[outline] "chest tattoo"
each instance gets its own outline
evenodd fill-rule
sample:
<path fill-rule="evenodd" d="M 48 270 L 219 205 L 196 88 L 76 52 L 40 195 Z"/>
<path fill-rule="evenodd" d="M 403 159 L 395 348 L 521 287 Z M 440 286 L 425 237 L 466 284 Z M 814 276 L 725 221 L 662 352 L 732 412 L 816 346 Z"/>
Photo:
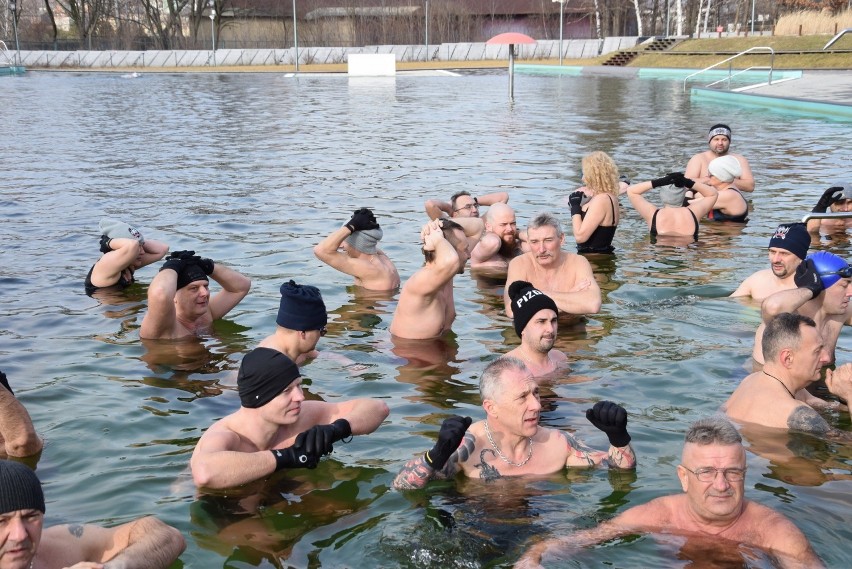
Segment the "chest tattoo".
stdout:
<path fill-rule="evenodd" d="M 486 481 L 494 481 L 502 476 L 496 468 L 486 463 L 484 454 L 489 453 L 496 459 L 496 453 L 491 449 L 482 449 L 480 452 L 480 463 L 473 466 L 476 468 L 481 468 L 480 478 Z"/>

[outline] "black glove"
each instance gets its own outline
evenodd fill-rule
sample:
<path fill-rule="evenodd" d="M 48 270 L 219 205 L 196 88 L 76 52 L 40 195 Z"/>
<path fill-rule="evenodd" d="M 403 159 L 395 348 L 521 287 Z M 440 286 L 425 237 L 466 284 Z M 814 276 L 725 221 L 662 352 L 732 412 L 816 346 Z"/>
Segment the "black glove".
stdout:
<path fill-rule="evenodd" d="M 113 250 L 111 248 L 109 245 L 112 239 L 106 235 L 102 235 L 100 239 L 99 245 L 101 253 L 107 253 Z"/>
<path fill-rule="evenodd" d="M 379 227 L 374 215 L 368 208 L 362 208 L 355 211 L 352 217 L 345 225 L 353 233 L 356 231 L 376 229 Z"/>
<path fill-rule="evenodd" d="M 213 271 L 215 267 L 214 263 L 211 259 L 207 258 L 199 258 L 195 263 L 202 269 L 205 274 L 209 276 Z"/>
<path fill-rule="evenodd" d="M 472 422 L 472 418 L 455 415 L 444 420 L 439 433 L 437 444 L 425 454 L 425 459 L 428 464 L 437 471 L 443 468 L 453 452 L 458 448 L 463 438 L 465 433 Z"/>
<path fill-rule="evenodd" d="M 631 181 L 630 180 L 626 175 L 623 174 L 619 176 L 619 182 L 622 182 L 628 185 L 628 186 L 631 185 Z"/>
<path fill-rule="evenodd" d="M 6 389 L 12 394 L 14 395 L 14 394 L 8 382 L 6 374 L 1 371 L 0 372 L 0 385 Z"/>
<path fill-rule="evenodd" d="M 812 260 L 806 259 L 800 263 L 796 270 L 794 277 L 794 282 L 798 288 L 804 288 L 810 290 L 814 299 L 817 296 L 824 290 L 824 286 L 820 277 Z"/>
<path fill-rule="evenodd" d="M 600 401 L 595 404 L 593 408 L 586 411 L 586 418 L 597 428 L 603 431 L 607 436 L 611 445 L 618 448 L 624 447 L 628 445 L 631 438 L 626 428 L 627 422 L 627 414 L 624 408 L 615 403 L 608 401 Z"/>
<path fill-rule="evenodd" d="M 297 446 L 304 446 L 306 453 L 319 456 L 327 455 L 333 451 L 333 443 L 346 438 L 352 434 L 350 423 L 345 419 L 339 419 L 333 423 L 325 425 L 317 425 L 300 434 L 295 441 Z"/>
<path fill-rule="evenodd" d="M 652 189 L 653 188 L 664 186 L 673 184 L 672 174 L 667 174 L 666 176 L 659 178 L 651 180 Z"/>
<path fill-rule="evenodd" d="M 673 184 L 677 187 L 682 188 L 686 188 L 691 189 L 694 185 L 694 180 L 685 177 L 682 172 L 673 172 L 668 174 L 671 179 Z"/>
<path fill-rule="evenodd" d="M 825 213 L 829 206 L 833 204 L 839 200 L 842 194 L 844 188 L 836 186 L 827 189 L 821 196 L 817 203 L 812 210 L 813 213 Z"/>
<path fill-rule="evenodd" d="M 167 269 L 171 269 L 180 275 L 180 273 L 188 262 L 193 262 L 194 251 L 186 250 L 172 252 L 166 259 L 166 261 L 161 268 L 160 271 Z"/>
<path fill-rule="evenodd" d="M 319 457 L 306 452 L 304 448 L 295 445 L 284 449 L 274 449 L 270 451 L 274 455 L 276 462 L 276 472 L 286 468 L 306 468 L 313 469 L 318 465 Z"/>
<path fill-rule="evenodd" d="M 568 198 L 571 214 L 572 215 L 581 215 L 582 210 L 581 207 L 583 198 L 585 195 L 583 191 L 578 190 L 571 193 Z"/>

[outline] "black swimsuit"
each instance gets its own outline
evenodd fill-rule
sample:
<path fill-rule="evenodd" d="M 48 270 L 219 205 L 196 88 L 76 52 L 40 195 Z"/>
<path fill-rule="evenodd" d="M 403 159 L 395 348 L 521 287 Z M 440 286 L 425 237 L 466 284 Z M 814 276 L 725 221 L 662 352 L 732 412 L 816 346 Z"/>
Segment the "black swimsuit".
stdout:
<path fill-rule="evenodd" d="M 709 220 L 718 221 L 724 221 L 744 223 L 748 221 L 748 202 L 738 189 L 731 187 L 731 189 L 737 192 L 746 204 L 746 209 L 744 213 L 733 216 L 723 213 L 720 209 L 712 209 L 707 216 Z"/>
<path fill-rule="evenodd" d="M 609 226 L 599 225 L 584 243 L 577 243 L 577 249 L 578 253 L 601 253 L 610 254 L 614 252 L 614 248 L 612 244 L 617 225 L 613 225 Z M 610 197 L 610 202 L 614 220 L 615 218 L 615 205 Z M 582 220 L 587 212 L 581 210 L 580 215 Z"/>
<path fill-rule="evenodd" d="M 118 281 L 113 285 L 106 287 L 98 287 L 92 284 L 91 277 L 94 268 L 94 264 L 85 278 L 85 291 L 87 295 L 91 295 L 94 292 L 101 289 L 117 287 L 120 289 L 128 288 L 135 280 L 132 274 L 129 282 L 124 276 L 123 271 L 122 271 Z"/>
<path fill-rule="evenodd" d="M 656 222 L 657 215 L 660 210 L 661 209 L 657 209 L 654 213 L 652 217 L 652 221 L 650 229 L 650 235 L 652 239 L 656 239 L 657 235 Z M 693 238 L 696 242 L 698 240 L 698 236 L 699 226 L 698 220 L 692 210 L 688 209 L 689 213 L 693 218 L 695 225 L 695 229 L 693 234 Z"/>

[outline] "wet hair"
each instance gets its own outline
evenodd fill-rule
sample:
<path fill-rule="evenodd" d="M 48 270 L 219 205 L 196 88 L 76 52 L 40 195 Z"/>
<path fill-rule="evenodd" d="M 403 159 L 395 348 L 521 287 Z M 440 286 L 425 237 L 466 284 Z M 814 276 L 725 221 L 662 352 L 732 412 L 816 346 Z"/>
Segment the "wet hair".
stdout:
<path fill-rule="evenodd" d="M 510 356 L 503 356 L 491 362 L 485 369 L 481 375 L 479 385 L 480 397 L 483 402 L 488 399 L 493 400 L 502 392 L 503 384 L 503 374 L 508 371 L 518 371 L 524 373 L 529 373 L 528 369 L 523 361 L 517 358 Z"/>
<path fill-rule="evenodd" d="M 619 176 L 617 166 L 611 157 L 603 151 L 596 151 L 583 157 L 582 161 L 583 181 L 587 187 L 595 193 L 607 193 L 618 196 L 619 190 Z"/>
<path fill-rule="evenodd" d="M 544 212 L 539 214 L 530 221 L 528 225 L 528 230 L 536 229 L 547 226 L 555 228 L 557 232 L 557 237 L 562 237 L 564 234 L 560 223 L 556 217 L 549 213 Z"/>
<path fill-rule="evenodd" d="M 459 191 L 451 196 L 450 200 L 451 208 L 454 212 L 457 208 L 457 201 L 459 197 L 466 196 L 472 196 L 468 191 Z"/>
<path fill-rule="evenodd" d="M 812 327 L 816 327 L 815 321 L 809 317 L 794 313 L 785 312 L 778 315 L 766 325 L 762 338 L 762 354 L 766 363 L 774 359 L 783 348 L 798 348 L 801 340 L 801 332 L 800 327 L 804 325 Z"/>
<path fill-rule="evenodd" d="M 742 444 L 742 438 L 734 425 L 722 415 L 713 415 L 713 416 L 702 418 L 692 423 L 685 435 L 685 443 L 689 443 L 704 446 L 712 444 L 729 445 Z"/>
<path fill-rule="evenodd" d="M 439 220 L 444 237 L 455 247 L 457 243 L 457 240 L 454 234 L 455 229 L 464 232 L 463 226 L 449 219 L 443 218 Z M 431 251 L 421 248 L 426 264 L 435 260 L 435 251 Z"/>

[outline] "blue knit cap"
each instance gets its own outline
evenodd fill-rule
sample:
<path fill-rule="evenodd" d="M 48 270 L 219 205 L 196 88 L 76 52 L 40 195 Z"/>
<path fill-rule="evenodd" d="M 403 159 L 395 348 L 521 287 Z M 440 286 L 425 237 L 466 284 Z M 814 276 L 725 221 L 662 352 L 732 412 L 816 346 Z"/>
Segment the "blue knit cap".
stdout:
<path fill-rule="evenodd" d="M 279 287 L 282 296 L 276 321 L 278 325 L 292 330 L 301 331 L 318 330 L 325 326 L 328 320 L 326 309 L 318 288 L 308 285 L 298 285 L 292 279 Z"/>
<path fill-rule="evenodd" d="M 843 259 L 835 254 L 824 251 L 819 251 L 808 255 L 807 259 L 813 260 L 813 263 L 825 289 L 827 289 L 844 277 L 838 273 L 844 269 L 849 269 L 849 264 Z"/>

